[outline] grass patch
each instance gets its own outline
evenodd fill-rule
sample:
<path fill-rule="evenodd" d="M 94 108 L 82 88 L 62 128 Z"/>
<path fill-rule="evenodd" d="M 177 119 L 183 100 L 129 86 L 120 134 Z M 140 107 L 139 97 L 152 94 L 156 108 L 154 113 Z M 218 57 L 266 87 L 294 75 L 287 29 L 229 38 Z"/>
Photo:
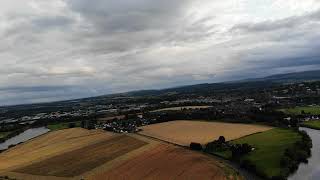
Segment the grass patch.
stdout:
<path fill-rule="evenodd" d="M 313 129 L 320 130 L 320 121 L 309 121 L 302 123 L 302 125 L 300 126 L 307 127 Z"/>
<path fill-rule="evenodd" d="M 74 123 L 75 125 L 75 127 L 79 127 L 81 126 L 81 122 L 79 121 L 75 121 L 77 122 L 65 122 L 54 124 L 47 125 L 47 128 L 51 130 L 52 131 L 57 130 L 68 129 L 70 124 L 70 123 Z"/>
<path fill-rule="evenodd" d="M 234 144 L 243 144 L 247 143 L 256 149 L 248 154 L 241 157 L 240 160 L 242 162 L 245 160 L 249 161 L 251 164 L 255 165 L 257 174 L 265 177 L 269 179 L 275 176 L 279 176 L 283 173 L 283 169 L 280 164 L 282 158 L 287 148 L 293 147 L 296 142 L 301 140 L 301 136 L 298 132 L 291 129 L 274 128 L 274 129 L 260 133 L 258 133 L 240 138 L 229 142 L 229 143 Z M 227 159 L 232 160 L 232 153 L 230 149 L 227 150 L 211 152 L 214 154 L 223 158 Z"/>
<path fill-rule="evenodd" d="M 225 151 L 221 151 L 213 152 L 213 154 L 223 158 L 226 159 L 230 159 L 232 156 L 232 152 L 229 150 Z"/>
<path fill-rule="evenodd" d="M 257 171 L 260 174 L 264 175 L 269 178 L 273 176 L 277 176 L 281 175 L 281 169 L 280 162 L 283 155 L 286 149 L 293 146 L 295 142 L 300 141 L 301 137 L 295 130 L 276 128 L 262 133 L 256 134 L 242 138 L 236 140 L 231 142 L 240 144 L 247 143 L 254 147 L 255 150 L 244 156 L 241 160 L 248 160 L 256 165 Z"/>
<path fill-rule="evenodd" d="M 304 110 L 304 113 L 314 115 L 320 115 L 320 106 L 304 106 L 302 107 L 298 107 L 285 109 L 281 109 L 279 110 L 287 114 L 300 115 L 301 115 Z"/>
<path fill-rule="evenodd" d="M 12 132 L 10 131 L 6 132 L 0 132 L 0 138 L 5 138 Z"/>

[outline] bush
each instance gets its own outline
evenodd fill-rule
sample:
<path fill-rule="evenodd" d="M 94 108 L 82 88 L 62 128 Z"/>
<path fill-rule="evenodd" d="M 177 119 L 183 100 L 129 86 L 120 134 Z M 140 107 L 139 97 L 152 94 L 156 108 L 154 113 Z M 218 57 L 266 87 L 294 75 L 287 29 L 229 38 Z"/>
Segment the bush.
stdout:
<path fill-rule="evenodd" d="M 200 151 L 202 150 L 202 145 L 199 143 L 191 142 L 190 145 L 190 149 Z"/>
<path fill-rule="evenodd" d="M 76 126 L 76 124 L 74 123 L 69 123 L 68 127 L 71 128 L 75 128 Z"/>
<path fill-rule="evenodd" d="M 218 140 L 219 144 L 220 142 L 221 144 L 226 142 L 225 137 L 224 136 L 220 136 Z"/>
<path fill-rule="evenodd" d="M 232 155 L 232 159 L 237 160 L 241 159 L 239 158 L 249 153 L 250 151 L 251 153 L 252 148 L 249 144 L 245 143 L 246 144 L 236 144 L 231 147 Z"/>
<path fill-rule="evenodd" d="M 255 163 L 254 165 L 251 161 L 247 160 L 243 160 L 240 165 L 241 167 L 246 169 L 252 172 L 256 172 L 256 168 Z"/>

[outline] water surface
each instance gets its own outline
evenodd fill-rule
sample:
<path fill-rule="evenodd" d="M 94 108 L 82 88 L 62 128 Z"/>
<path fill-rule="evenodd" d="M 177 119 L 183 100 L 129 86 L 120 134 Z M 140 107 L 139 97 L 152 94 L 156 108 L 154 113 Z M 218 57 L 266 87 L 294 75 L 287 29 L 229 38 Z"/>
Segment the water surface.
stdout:
<path fill-rule="evenodd" d="M 0 150 L 2 150 L 7 149 L 10 145 L 14 145 L 19 143 L 24 142 L 31 139 L 46 133 L 50 130 L 45 127 L 41 127 L 39 128 L 35 128 L 29 129 L 18 135 L 9 139 L 2 143 L 0 143 Z"/>
<path fill-rule="evenodd" d="M 289 177 L 288 180 L 320 180 L 320 130 L 315 130 L 307 128 L 300 128 L 300 130 L 303 130 L 307 132 L 311 138 L 312 140 L 313 145 L 312 152 L 312 156 L 307 160 L 309 161 L 308 164 L 300 164 L 298 169 L 296 173 Z"/>

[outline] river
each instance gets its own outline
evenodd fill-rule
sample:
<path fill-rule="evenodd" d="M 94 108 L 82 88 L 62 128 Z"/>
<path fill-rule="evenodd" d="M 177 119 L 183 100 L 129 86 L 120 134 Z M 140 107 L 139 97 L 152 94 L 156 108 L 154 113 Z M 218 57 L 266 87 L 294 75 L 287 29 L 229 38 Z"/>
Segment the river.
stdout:
<path fill-rule="evenodd" d="M 19 143 L 24 142 L 31 139 L 46 133 L 50 130 L 44 127 L 39 127 L 41 128 L 35 128 L 29 129 L 18 135 L 9 139 L 2 143 L 0 143 L 0 150 L 2 150 L 7 149 L 10 145 L 14 145 Z"/>
<path fill-rule="evenodd" d="M 306 164 L 303 163 L 299 165 L 299 167 L 295 174 L 294 174 L 287 179 L 290 180 L 319 180 L 320 178 L 320 130 L 315 130 L 307 128 L 300 128 L 300 130 L 303 130 L 307 132 L 312 140 L 313 146 L 312 151 L 311 149 L 312 155 L 308 160 L 308 163 Z"/>

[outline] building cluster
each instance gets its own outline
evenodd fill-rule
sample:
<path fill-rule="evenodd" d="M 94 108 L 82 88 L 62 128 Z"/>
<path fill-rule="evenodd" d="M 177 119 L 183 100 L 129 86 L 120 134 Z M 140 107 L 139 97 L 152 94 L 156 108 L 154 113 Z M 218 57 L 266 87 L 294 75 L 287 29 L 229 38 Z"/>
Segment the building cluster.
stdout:
<path fill-rule="evenodd" d="M 193 94 L 187 95 L 171 94 L 164 98 L 160 96 L 151 100 L 132 97 L 114 97 L 108 100 L 110 101 L 102 100 L 90 99 L 83 102 L 79 100 L 57 105 L 62 109 L 56 108 L 52 110 L 48 107 L 48 112 L 38 112 L 33 114 L 34 110 L 38 108 L 35 104 L 28 115 L 23 114 L 20 116 L 15 115 L 20 112 L 8 114 L 9 110 L 5 108 L 0 108 L 0 124 L 8 124 L 12 123 L 29 124 L 46 119 L 46 120 L 57 119 L 62 120 L 68 118 L 86 117 L 96 115 L 106 117 L 113 117 L 133 114 L 138 116 L 133 118 L 127 117 L 101 123 L 96 125 L 98 128 L 120 132 L 133 132 L 138 131 L 138 127 L 145 125 L 154 123 L 155 119 L 143 118 L 144 113 L 163 108 L 178 106 L 203 105 L 210 106 L 211 112 L 224 115 L 244 115 L 253 110 L 259 111 L 263 111 L 266 106 L 271 105 L 278 107 L 292 107 L 309 104 L 311 102 L 303 100 L 303 97 L 310 96 L 316 96 L 320 95 L 320 87 L 319 83 L 311 83 L 307 82 L 305 83 L 287 84 L 270 88 L 257 89 L 249 92 L 245 91 L 229 91 L 217 93 L 205 94 Z M 314 116 L 308 117 L 304 120 L 319 119 L 319 117 Z"/>

